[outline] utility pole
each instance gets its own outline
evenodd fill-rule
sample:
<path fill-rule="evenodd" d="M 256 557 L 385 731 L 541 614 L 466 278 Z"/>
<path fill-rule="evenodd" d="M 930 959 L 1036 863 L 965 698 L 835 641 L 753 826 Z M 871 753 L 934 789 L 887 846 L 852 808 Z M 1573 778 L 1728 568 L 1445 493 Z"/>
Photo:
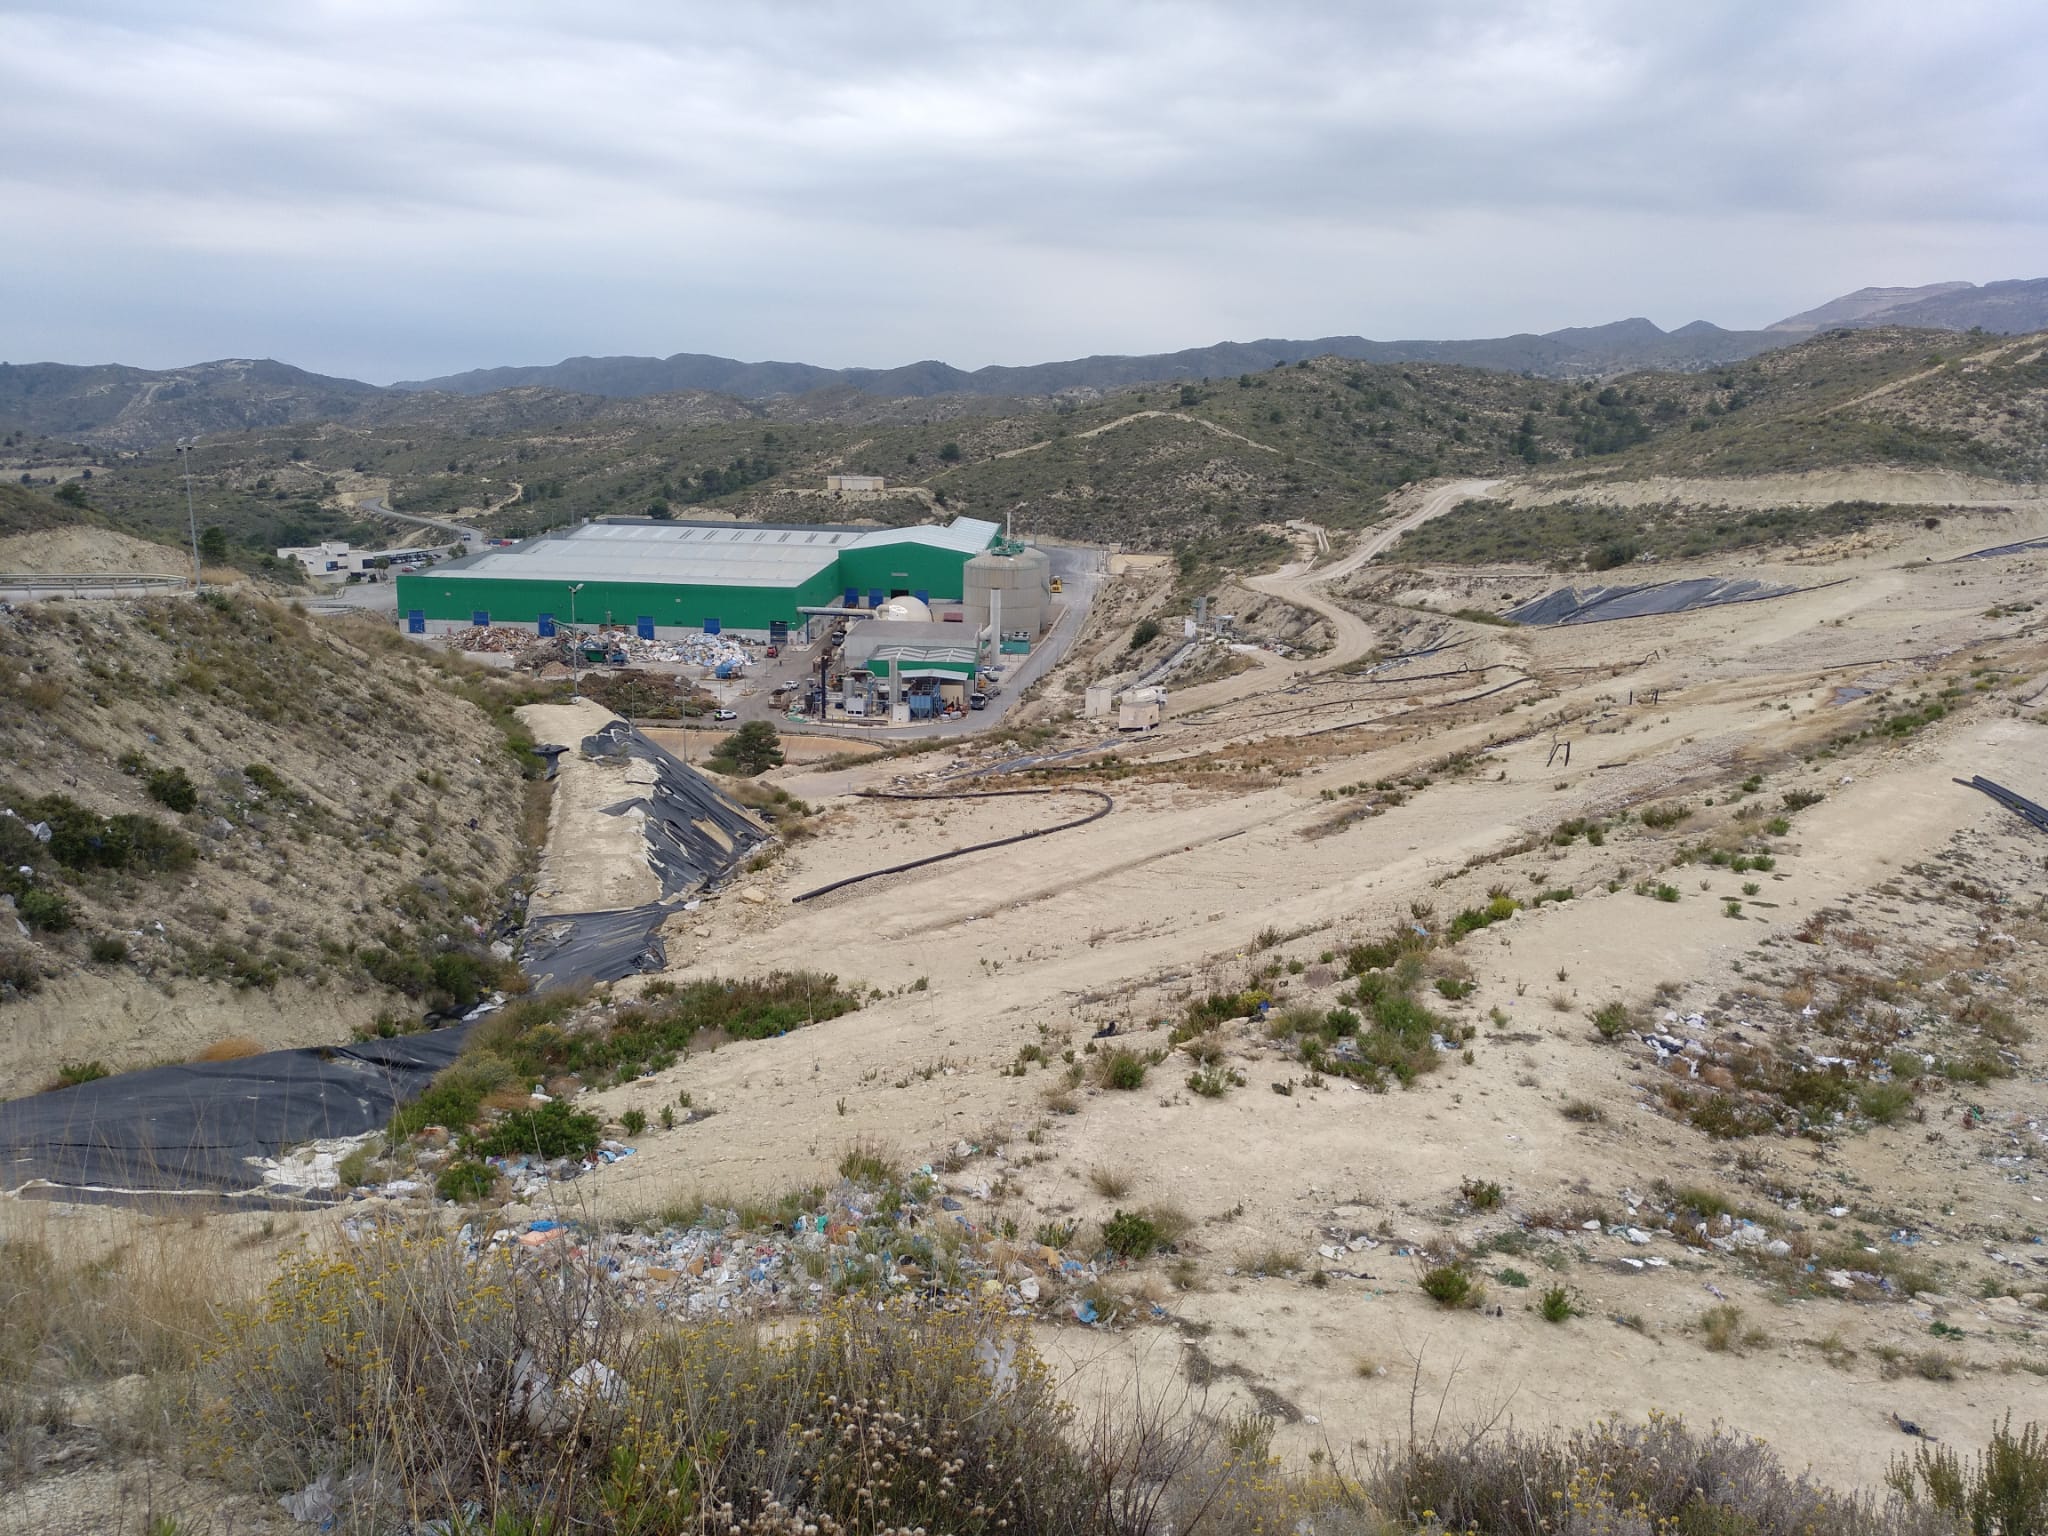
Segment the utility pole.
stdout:
<path fill-rule="evenodd" d="M 193 496 L 190 455 L 196 444 L 196 438 L 186 437 L 177 440 L 177 447 L 183 457 L 185 487 L 188 501 L 188 521 L 193 563 L 193 591 L 196 596 L 201 590 L 201 565 L 198 536 L 196 526 L 196 511 Z"/>
<path fill-rule="evenodd" d="M 571 634 L 570 641 L 572 652 L 572 699 L 580 697 L 580 639 L 577 633 L 576 615 L 575 610 L 576 596 L 582 589 L 585 583 L 575 583 L 567 586 L 571 604 Z"/>

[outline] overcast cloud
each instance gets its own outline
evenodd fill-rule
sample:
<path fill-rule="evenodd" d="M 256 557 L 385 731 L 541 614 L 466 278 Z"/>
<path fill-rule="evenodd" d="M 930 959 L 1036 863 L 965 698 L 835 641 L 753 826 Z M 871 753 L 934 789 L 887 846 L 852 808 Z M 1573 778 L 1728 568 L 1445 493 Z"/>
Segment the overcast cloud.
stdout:
<path fill-rule="evenodd" d="M 163 366 L 222 356 L 268 356 L 377 382 L 582 353 L 702 353 L 880 367 L 933 356 L 966 367 L 1277 336 L 1480 336 L 1622 318 L 1757 326 L 1864 284 L 2048 276 L 2048 9 L 2034 0 L 1689 0 L 1329 0 L 1328 4 L 748 3 L 299 0 L 284 4 L 0 0 L 0 358 Z"/>

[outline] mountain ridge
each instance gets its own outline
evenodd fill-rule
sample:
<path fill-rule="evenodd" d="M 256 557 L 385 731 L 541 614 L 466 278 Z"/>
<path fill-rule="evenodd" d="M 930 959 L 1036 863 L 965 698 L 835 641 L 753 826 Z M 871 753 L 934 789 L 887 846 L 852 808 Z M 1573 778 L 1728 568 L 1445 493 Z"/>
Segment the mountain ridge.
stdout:
<path fill-rule="evenodd" d="M 1698 319 L 1668 332 L 1641 315 L 1597 325 L 1488 338 L 1380 341 L 1354 335 L 1228 342 L 1156 354 L 1100 354 L 1065 360 L 964 370 L 933 358 L 884 369 L 731 359 L 708 354 L 568 358 L 554 364 L 494 367 L 384 386 L 315 373 L 270 359 L 225 359 L 159 371 L 120 365 L 0 364 L 0 429 L 117 448 L 148 448 L 182 437 L 316 422 L 361 423 L 399 419 L 449 397 L 476 400 L 529 389 L 596 402 L 696 393 L 755 403 L 848 388 L 877 399 L 1084 397 L 1141 385 L 1236 377 L 1325 355 L 1372 364 L 1438 363 L 1558 379 L 1604 378 L 1644 370 L 1687 372 L 1724 367 L 1837 327 L 1900 326 L 2022 334 L 2048 328 L 2048 278 L 1858 290 L 1759 330 L 1738 332 Z"/>

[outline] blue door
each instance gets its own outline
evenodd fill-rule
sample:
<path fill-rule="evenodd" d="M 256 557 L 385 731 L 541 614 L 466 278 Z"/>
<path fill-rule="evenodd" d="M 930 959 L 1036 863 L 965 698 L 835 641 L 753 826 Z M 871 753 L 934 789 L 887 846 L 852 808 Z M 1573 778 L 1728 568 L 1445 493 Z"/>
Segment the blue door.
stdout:
<path fill-rule="evenodd" d="M 703 632 L 708 635 L 718 635 L 721 631 L 720 620 L 713 618 L 707 618 L 703 625 Z"/>
<path fill-rule="evenodd" d="M 922 589 L 918 589 L 912 594 L 918 602 L 929 605 L 930 601 L 930 594 L 928 590 Z"/>
<path fill-rule="evenodd" d="M 655 630 L 654 619 L 650 616 L 639 616 L 636 621 L 636 630 L 639 637 L 644 640 L 651 640 L 655 638 Z"/>
<path fill-rule="evenodd" d="M 472 623 L 474 627 L 489 627 L 489 617 L 487 611 L 478 610 L 473 612 Z"/>
<path fill-rule="evenodd" d="M 869 589 L 869 607 L 874 608 L 880 607 L 886 599 L 886 595 L 883 589 Z"/>
<path fill-rule="evenodd" d="M 537 616 L 537 632 L 540 637 L 553 637 L 556 633 L 556 623 L 553 614 L 543 613 Z"/>
<path fill-rule="evenodd" d="M 425 634 L 425 616 L 423 610 L 409 610 L 407 617 L 407 628 L 409 633 L 418 634 Z"/>
<path fill-rule="evenodd" d="M 858 588 L 846 588 L 843 595 L 843 606 L 849 608 L 856 608 L 860 605 Z"/>

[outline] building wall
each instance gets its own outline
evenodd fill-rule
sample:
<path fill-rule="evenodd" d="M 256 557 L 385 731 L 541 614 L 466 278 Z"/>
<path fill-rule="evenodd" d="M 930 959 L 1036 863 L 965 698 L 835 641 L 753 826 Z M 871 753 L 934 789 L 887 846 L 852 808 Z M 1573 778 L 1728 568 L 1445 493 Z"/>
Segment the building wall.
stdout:
<path fill-rule="evenodd" d="M 731 587 L 677 583 L 587 582 L 574 598 L 574 621 L 585 628 L 607 623 L 632 627 L 641 616 L 653 618 L 657 630 L 701 630 L 707 620 L 717 620 L 722 630 L 766 634 L 772 620 L 801 625 L 800 606 L 822 606 L 837 599 L 840 590 L 830 569 L 795 587 Z M 471 624 L 476 612 L 487 613 L 493 623 L 533 624 L 545 612 L 565 627 L 571 621 L 571 599 L 566 582 L 463 576 L 457 573 L 423 573 L 397 576 L 397 603 L 401 624 L 412 611 L 422 611 L 428 623 Z"/>
<path fill-rule="evenodd" d="M 873 590 L 886 594 L 899 589 L 913 594 L 926 593 L 932 602 L 960 599 L 964 591 L 964 570 L 968 557 L 960 552 L 908 542 L 843 550 L 837 559 L 841 587 L 857 588 L 864 604 Z"/>
<path fill-rule="evenodd" d="M 874 592 L 927 593 L 933 602 L 957 602 L 964 593 L 967 554 L 906 540 L 840 552 L 834 566 L 791 587 L 748 587 L 666 582 L 587 582 L 575 598 L 575 620 L 584 627 L 605 622 L 632 625 L 641 616 L 653 617 L 657 630 L 701 629 L 707 619 L 717 619 L 722 629 L 765 634 L 771 620 L 800 625 L 799 607 L 838 604 L 851 587 L 865 606 Z M 543 612 L 565 625 L 571 618 L 566 581 L 463 574 L 459 569 L 398 575 L 396 582 L 401 625 L 409 613 L 422 610 L 428 624 L 471 624 L 475 612 L 486 612 L 494 622 L 533 624 Z"/>

